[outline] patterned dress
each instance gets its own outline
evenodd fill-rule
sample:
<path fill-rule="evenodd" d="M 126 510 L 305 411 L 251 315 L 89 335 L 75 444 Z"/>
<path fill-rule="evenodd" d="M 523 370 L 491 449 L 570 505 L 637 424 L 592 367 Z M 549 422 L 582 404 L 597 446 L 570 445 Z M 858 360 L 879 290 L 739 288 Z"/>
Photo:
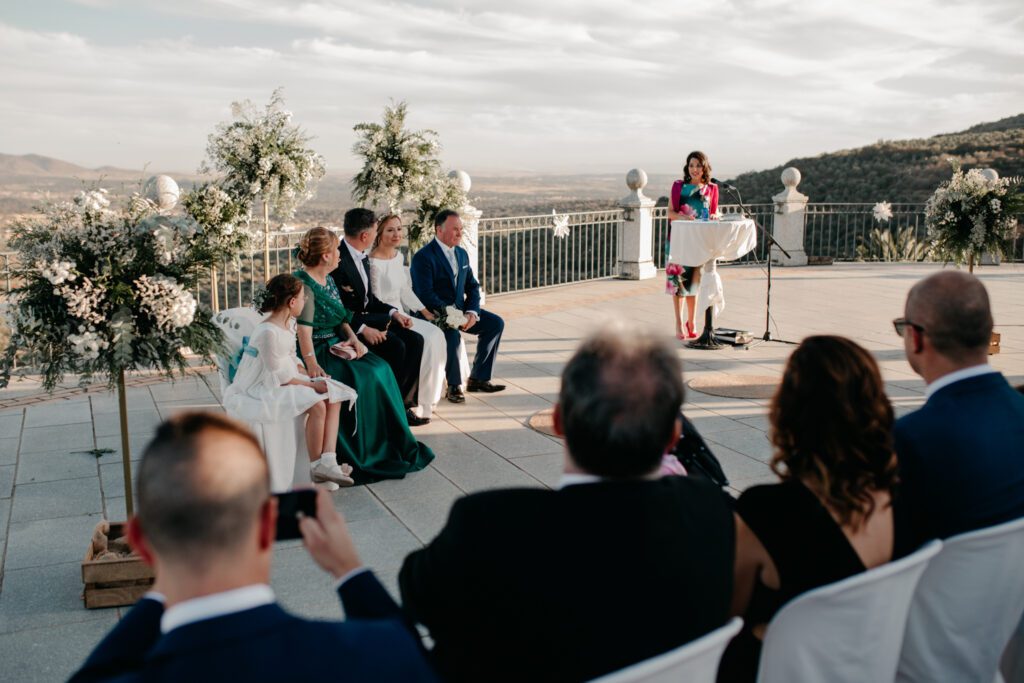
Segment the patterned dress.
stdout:
<path fill-rule="evenodd" d="M 430 448 L 415 439 L 408 427 L 405 410 L 397 383 L 388 364 L 378 356 L 368 353 L 358 360 L 345 360 L 329 352 L 329 347 L 343 340 L 340 325 L 351 321 L 352 313 L 345 308 L 332 278 L 327 278 L 326 285 L 318 284 L 305 270 L 292 273 L 304 283 L 306 290 L 306 306 L 296 322 L 312 328 L 314 351 L 317 361 L 330 377 L 354 389 L 358 394 L 355 411 L 342 410 L 337 452 L 340 461 L 351 463 L 355 470 L 353 475 L 357 482 L 369 482 L 381 479 L 402 478 L 405 474 L 423 469 L 435 458 Z"/>
<path fill-rule="evenodd" d="M 700 284 L 694 283 L 697 267 L 684 266 L 670 261 L 671 221 L 664 245 L 664 251 L 666 262 L 666 293 L 677 296 L 696 296 Z M 679 196 L 679 206 L 670 207 L 677 212 L 692 215 L 698 215 L 703 207 L 704 194 L 700 194 L 703 187 L 710 203 L 709 209 L 711 214 L 716 214 L 718 205 L 718 185 L 710 184 L 702 186 L 675 181 L 681 184 Z"/>

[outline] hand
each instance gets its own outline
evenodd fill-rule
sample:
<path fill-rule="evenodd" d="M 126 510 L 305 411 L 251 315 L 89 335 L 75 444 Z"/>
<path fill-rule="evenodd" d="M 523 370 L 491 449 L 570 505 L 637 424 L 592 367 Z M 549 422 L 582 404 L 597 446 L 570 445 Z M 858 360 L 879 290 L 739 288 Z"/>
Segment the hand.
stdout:
<path fill-rule="evenodd" d="M 316 518 L 300 516 L 299 526 L 306 549 L 317 564 L 337 579 L 362 566 L 361 562 L 344 519 L 334 506 L 326 489 L 317 489 Z"/>
<path fill-rule="evenodd" d="M 420 311 L 420 313 L 427 321 L 431 321 L 435 320 L 435 315 L 429 309 L 425 308 Z"/>
<path fill-rule="evenodd" d="M 326 381 L 316 381 L 310 383 L 313 389 L 319 394 L 324 394 L 328 393 L 328 387 Z"/>
<path fill-rule="evenodd" d="M 466 314 L 467 321 L 464 325 L 459 328 L 460 330 L 467 331 L 475 325 L 478 320 L 477 316 L 472 312 Z"/>
<path fill-rule="evenodd" d="M 392 315 L 393 319 L 402 327 L 407 329 L 411 329 L 413 325 L 412 320 L 407 316 L 403 314 L 396 310 Z"/>
<path fill-rule="evenodd" d="M 363 344 L 357 340 L 354 345 L 356 352 L 356 360 L 361 358 L 368 353 L 368 348 Z"/>
<path fill-rule="evenodd" d="M 361 333 L 366 342 L 371 345 L 375 345 L 385 341 L 387 334 L 386 332 L 378 330 L 367 325 Z"/>
<path fill-rule="evenodd" d="M 321 368 L 313 356 L 310 356 L 307 365 L 308 376 L 311 378 L 322 377 L 328 377 L 327 373 Z"/>

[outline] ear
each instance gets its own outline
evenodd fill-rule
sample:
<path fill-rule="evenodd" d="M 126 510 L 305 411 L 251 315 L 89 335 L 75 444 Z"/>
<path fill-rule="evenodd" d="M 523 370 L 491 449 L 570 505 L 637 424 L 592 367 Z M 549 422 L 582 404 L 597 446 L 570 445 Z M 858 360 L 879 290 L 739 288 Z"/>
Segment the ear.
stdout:
<path fill-rule="evenodd" d="M 276 534 L 276 525 L 278 513 L 278 499 L 274 496 L 270 496 L 260 509 L 259 534 L 259 547 L 262 552 L 272 547 Z"/>
<path fill-rule="evenodd" d="M 671 437 L 664 451 L 669 452 L 676 447 L 682 434 L 682 418 L 680 417 L 675 420 Z"/>
<path fill-rule="evenodd" d="M 138 554 L 147 565 L 155 566 L 155 557 L 153 552 L 145 538 L 143 531 L 137 516 L 133 516 L 129 521 L 127 527 L 127 536 L 129 544 L 136 554 Z"/>
<path fill-rule="evenodd" d="M 564 429 L 563 417 L 561 405 L 556 403 L 553 410 L 552 417 L 552 425 L 554 433 L 558 436 L 564 438 L 565 434 Z"/>
<path fill-rule="evenodd" d="M 923 332 L 912 326 L 908 326 L 911 333 L 914 353 L 922 353 L 924 349 L 924 336 Z"/>

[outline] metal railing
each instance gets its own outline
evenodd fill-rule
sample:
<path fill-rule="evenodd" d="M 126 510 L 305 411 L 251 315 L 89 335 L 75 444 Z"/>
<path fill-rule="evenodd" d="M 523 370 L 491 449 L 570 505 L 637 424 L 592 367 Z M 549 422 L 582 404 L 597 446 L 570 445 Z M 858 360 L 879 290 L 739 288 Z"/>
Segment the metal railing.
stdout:
<path fill-rule="evenodd" d="M 617 274 L 619 248 L 618 239 L 623 216 L 622 210 L 613 210 L 559 214 L 560 218 L 567 219 L 568 234 L 562 237 L 555 235 L 553 215 L 483 219 L 479 221 L 479 278 L 487 294 L 499 294 L 610 277 Z"/>
<path fill-rule="evenodd" d="M 666 245 L 669 235 L 669 222 L 667 216 L 668 208 L 663 206 L 653 208 L 653 259 L 657 268 L 664 268 L 666 263 Z M 770 204 L 754 204 L 747 206 L 748 214 L 770 233 L 773 228 L 773 216 L 774 206 Z M 767 242 L 759 232 L 757 238 L 757 245 L 752 251 L 740 258 L 729 263 L 763 262 L 767 258 L 768 250 Z M 719 209 L 720 214 L 740 213 L 740 205 L 730 204 L 720 204 Z"/>
<path fill-rule="evenodd" d="M 925 225 L 923 204 L 895 203 L 891 205 L 892 217 L 886 221 L 877 221 L 872 214 L 874 204 L 860 203 L 810 203 L 805 207 L 804 248 L 808 256 L 831 258 L 838 261 L 923 260 L 927 257 L 927 229 Z"/>

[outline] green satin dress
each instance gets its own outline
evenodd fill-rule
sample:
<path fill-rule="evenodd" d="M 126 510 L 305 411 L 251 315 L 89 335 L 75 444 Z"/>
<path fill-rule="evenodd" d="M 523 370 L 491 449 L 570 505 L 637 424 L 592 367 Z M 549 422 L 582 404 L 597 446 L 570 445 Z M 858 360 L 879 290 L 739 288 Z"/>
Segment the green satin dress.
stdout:
<path fill-rule="evenodd" d="M 333 279 L 328 278 L 326 286 L 318 284 L 305 270 L 292 273 L 305 284 L 307 301 L 297 324 L 311 327 L 316 360 L 330 377 L 351 387 L 358 393 L 355 409 L 342 408 L 337 451 L 339 462 L 349 462 L 353 467 L 355 481 L 364 483 L 382 479 L 403 478 L 405 474 L 423 469 L 435 458 L 430 448 L 416 440 L 409 429 L 399 388 L 389 365 L 378 356 L 368 353 L 358 360 L 346 360 L 329 353 L 330 346 L 344 339 L 340 326 L 351 321 L 352 313 L 344 307 Z"/>

